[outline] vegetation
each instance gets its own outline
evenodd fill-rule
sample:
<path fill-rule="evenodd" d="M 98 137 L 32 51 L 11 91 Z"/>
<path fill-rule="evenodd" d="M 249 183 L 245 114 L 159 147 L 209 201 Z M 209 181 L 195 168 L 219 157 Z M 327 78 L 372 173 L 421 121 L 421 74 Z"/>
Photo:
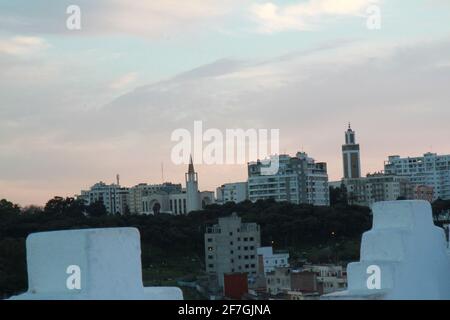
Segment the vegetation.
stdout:
<path fill-rule="evenodd" d="M 370 209 L 366 207 L 350 206 L 341 201 L 342 197 L 337 195 L 337 201 L 330 207 L 319 207 L 271 201 L 245 202 L 238 204 L 212 205 L 201 211 L 194 212 L 185 216 L 175 216 L 163 214 L 145 216 L 131 215 L 107 215 L 104 207 L 100 202 L 87 207 L 76 199 L 57 197 L 49 201 L 44 208 L 32 207 L 22 208 L 6 200 L 0 200 L 0 298 L 26 291 L 27 285 L 25 239 L 30 233 L 57 230 L 108 227 L 137 227 L 141 235 L 142 261 L 145 285 L 174 285 L 178 279 L 194 279 L 204 271 L 204 232 L 207 225 L 217 223 L 217 218 L 229 215 L 235 211 L 246 222 L 255 222 L 260 225 L 262 246 L 273 245 L 275 249 L 289 250 L 294 262 L 307 260 L 313 262 L 345 262 L 358 260 L 361 234 L 371 227 Z M 438 202 L 439 209 L 450 208 L 450 202 Z"/>

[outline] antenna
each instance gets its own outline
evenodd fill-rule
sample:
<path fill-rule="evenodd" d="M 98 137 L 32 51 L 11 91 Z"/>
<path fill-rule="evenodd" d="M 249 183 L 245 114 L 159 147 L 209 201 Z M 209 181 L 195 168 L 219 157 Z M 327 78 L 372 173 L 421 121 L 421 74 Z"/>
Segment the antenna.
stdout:
<path fill-rule="evenodd" d="M 117 185 L 120 185 L 120 176 L 118 173 L 116 176 L 116 181 Z"/>
<path fill-rule="evenodd" d="M 164 183 L 164 165 L 162 161 L 161 163 L 161 175 L 162 183 Z"/>

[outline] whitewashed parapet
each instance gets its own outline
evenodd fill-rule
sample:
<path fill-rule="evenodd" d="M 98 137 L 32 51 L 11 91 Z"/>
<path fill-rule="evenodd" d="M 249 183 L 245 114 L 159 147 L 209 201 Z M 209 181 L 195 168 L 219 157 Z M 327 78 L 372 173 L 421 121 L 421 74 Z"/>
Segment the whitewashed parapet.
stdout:
<path fill-rule="evenodd" d="M 89 229 L 46 232 L 31 234 L 26 240 L 27 252 L 27 265 L 29 284 L 28 292 L 14 297 L 11 299 L 78 300 L 96 299 L 105 300 L 137 299 L 142 300 L 183 300 L 183 295 L 179 288 L 154 287 L 144 288 L 142 279 L 140 237 L 138 229 L 132 228 L 104 228 L 102 229 Z"/>
<path fill-rule="evenodd" d="M 410 201 L 393 201 L 376 203 L 373 207 L 373 226 L 371 230 L 363 234 L 361 246 L 361 256 L 359 262 L 349 264 L 347 268 L 348 280 L 348 290 L 323 296 L 322 299 L 450 299 L 450 259 L 448 254 L 444 230 L 433 224 L 431 205 L 425 201 L 412 200 Z"/>

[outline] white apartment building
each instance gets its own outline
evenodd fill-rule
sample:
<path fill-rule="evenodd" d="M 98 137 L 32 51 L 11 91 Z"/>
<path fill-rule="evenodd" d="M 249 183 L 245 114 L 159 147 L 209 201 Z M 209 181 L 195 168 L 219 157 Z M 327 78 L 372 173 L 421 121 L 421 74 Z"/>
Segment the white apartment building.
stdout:
<path fill-rule="evenodd" d="M 349 203 L 364 206 L 371 206 L 373 203 L 381 201 L 392 201 L 400 198 L 409 199 L 414 199 L 414 188 L 408 178 L 394 175 L 388 175 L 380 173 L 376 173 L 374 174 L 368 174 L 366 178 L 344 179 L 343 182 L 347 190 L 347 198 Z"/>
<path fill-rule="evenodd" d="M 239 203 L 248 199 L 247 192 L 248 192 L 247 187 L 247 182 L 238 182 L 236 183 L 230 183 L 224 184 L 216 189 L 217 203 L 222 204 L 229 202 Z"/>
<path fill-rule="evenodd" d="M 303 203 L 322 206 L 329 205 L 329 193 L 327 169 L 326 163 L 317 163 L 305 153 L 299 152 L 293 157 L 286 155 L 279 155 L 279 169 L 277 174 L 273 175 L 265 175 L 261 174 L 261 168 L 264 166 L 261 161 L 248 163 L 248 196 L 251 201 L 256 201 L 260 199 L 273 199 L 277 201 L 286 201 L 298 204 Z"/>
<path fill-rule="evenodd" d="M 97 201 L 101 201 L 105 205 L 106 211 L 110 214 L 125 214 L 128 206 L 128 197 L 129 189 L 121 186 L 117 184 L 112 184 L 108 185 L 103 182 L 95 183 L 89 190 L 82 190 L 79 198 L 83 200 L 86 205 L 89 205 Z"/>
<path fill-rule="evenodd" d="M 261 247 L 257 249 L 257 255 L 262 257 L 264 272 L 266 274 L 275 270 L 275 268 L 282 267 L 289 267 L 289 254 L 288 252 L 278 253 L 274 253 L 272 247 Z"/>
<path fill-rule="evenodd" d="M 408 177 L 413 185 L 418 185 L 429 186 L 433 188 L 433 200 L 440 198 L 444 200 L 450 200 L 450 155 L 438 155 L 435 153 L 427 153 L 420 157 L 408 157 L 402 158 L 397 155 L 393 156 L 389 156 L 388 161 L 385 162 L 384 167 L 386 174 L 393 174 Z"/>
<path fill-rule="evenodd" d="M 219 286 L 223 287 L 224 279 L 224 274 L 237 272 L 246 273 L 251 276 L 255 276 L 257 272 L 257 265 L 258 261 L 257 250 L 260 246 L 260 227 L 255 223 L 242 223 L 241 218 L 234 213 L 230 217 L 220 218 L 217 224 L 207 227 L 204 237 L 205 245 L 205 258 L 206 272 L 217 276 Z"/>

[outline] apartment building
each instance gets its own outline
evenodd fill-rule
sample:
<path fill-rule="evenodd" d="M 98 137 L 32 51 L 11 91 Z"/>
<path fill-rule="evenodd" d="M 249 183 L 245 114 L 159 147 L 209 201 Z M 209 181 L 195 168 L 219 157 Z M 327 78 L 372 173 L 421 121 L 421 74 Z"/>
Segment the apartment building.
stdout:
<path fill-rule="evenodd" d="M 343 182 L 347 190 L 347 198 L 349 203 L 365 206 L 371 206 L 373 203 L 381 201 L 392 201 L 400 198 L 405 199 L 414 199 L 414 187 L 411 183 L 408 178 L 395 175 L 389 175 L 381 173 L 375 173 L 373 174 L 368 174 L 365 178 L 348 179 L 344 179 Z"/>
<path fill-rule="evenodd" d="M 394 174 L 408 178 L 414 185 L 419 185 L 432 187 L 433 191 L 433 200 L 439 199 L 450 200 L 450 155 L 438 155 L 435 153 L 427 153 L 419 157 L 405 157 L 403 158 L 397 155 L 389 156 L 384 165 L 384 170 L 386 174 Z"/>
<path fill-rule="evenodd" d="M 118 184 L 106 184 L 103 182 L 98 182 L 92 186 L 89 190 L 82 190 L 78 198 L 83 200 L 86 205 L 89 205 L 100 200 L 104 205 L 108 214 L 124 214 L 127 212 L 128 204 L 128 198 L 129 188 L 122 187 Z"/>
<path fill-rule="evenodd" d="M 247 182 L 239 182 L 235 183 L 230 183 L 224 184 L 216 189 L 216 193 L 217 203 L 222 204 L 229 202 L 239 203 L 248 199 L 247 191 Z"/>
<path fill-rule="evenodd" d="M 262 161 L 252 162 L 248 163 L 248 196 L 251 201 L 256 201 L 262 199 L 273 199 L 277 201 L 286 201 L 298 204 L 302 203 L 325 206 L 329 204 L 329 193 L 327 167 L 326 163 L 317 163 L 304 152 L 299 152 L 293 157 L 286 155 L 278 155 L 279 169 L 275 175 L 267 175 L 263 174 L 261 169 L 266 165 Z"/>
<path fill-rule="evenodd" d="M 224 274 L 235 273 L 246 273 L 249 275 L 256 275 L 258 259 L 257 250 L 260 246 L 261 240 L 259 226 L 255 223 L 242 223 L 241 218 L 233 213 L 230 217 L 219 218 L 218 224 L 207 227 L 204 237 L 205 245 L 205 258 L 206 272 L 217 276 L 219 286 L 223 287 Z"/>

